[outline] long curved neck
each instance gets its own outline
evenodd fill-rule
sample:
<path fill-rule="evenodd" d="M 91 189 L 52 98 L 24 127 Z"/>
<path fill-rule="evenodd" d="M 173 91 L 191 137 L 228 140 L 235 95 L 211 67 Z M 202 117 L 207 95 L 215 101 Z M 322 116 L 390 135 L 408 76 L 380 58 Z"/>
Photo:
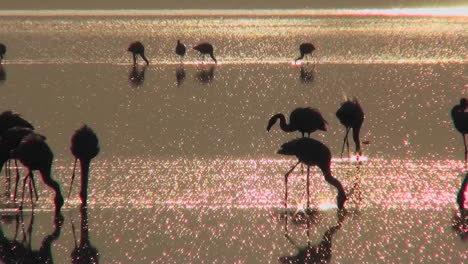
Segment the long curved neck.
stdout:
<path fill-rule="evenodd" d="M 288 132 L 292 132 L 296 130 L 291 126 L 291 124 L 286 123 L 286 120 L 284 115 L 282 114 L 279 114 L 275 115 L 275 118 L 280 120 L 280 127 L 283 131 Z"/>
<path fill-rule="evenodd" d="M 213 59 L 216 64 L 217 64 L 217 62 L 216 58 L 215 58 L 213 53 L 211 53 L 209 54 L 212 59 Z"/>
<path fill-rule="evenodd" d="M 303 59 L 305 54 L 302 52 L 301 53 L 301 54 L 295 61 Z"/>

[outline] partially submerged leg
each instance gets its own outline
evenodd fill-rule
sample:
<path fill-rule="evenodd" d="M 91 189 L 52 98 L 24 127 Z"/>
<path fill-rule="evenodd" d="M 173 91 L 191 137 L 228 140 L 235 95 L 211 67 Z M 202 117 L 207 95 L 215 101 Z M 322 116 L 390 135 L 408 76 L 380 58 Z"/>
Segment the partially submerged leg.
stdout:
<path fill-rule="evenodd" d="M 285 175 L 285 199 L 284 204 L 286 209 L 287 207 L 288 192 L 287 183 L 289 174 L 295 169 L 300 162 L 299 160 Z"/>
<path fill-rule="evenodd" d="M 343 142 L 341 153 L 341 159 L 344 151 L 345 144 L 347 143 L 348 134 L 350 129 L 347 127 L 346 130 L 345 136 Z M 348 146 L 348 152 L 349 150 L 349 144 Z"/>

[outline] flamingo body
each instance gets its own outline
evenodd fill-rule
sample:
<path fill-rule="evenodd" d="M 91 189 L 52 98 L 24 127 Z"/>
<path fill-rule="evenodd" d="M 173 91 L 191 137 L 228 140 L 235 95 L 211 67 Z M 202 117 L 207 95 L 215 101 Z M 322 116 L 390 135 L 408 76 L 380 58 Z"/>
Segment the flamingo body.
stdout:
<path fill-rule="evenodd" d="M 0 65 L 2 61 L 4 56 L 6 53 L 7 49 L 5 44 L 1 43 L 0 44 Z"/>
<path fill-rule="evenodd" d="M 268 123 L 267 131 L 270 131 L 271 127 L 275 124 L 278 119 L 280 120 L 280 127 L 283 131 L 288 132 L 292 132 L 297 131 L 301 132 L 303 136 L 307 133 L 309 134 L 318 130 L 327 131 L 327 122 L 322 116 L 320 112 L 316 109 L 307 107 L 305 108 L 297 108 L 292 111 L 290 115 L 289 124 L 286 123 L 286 120 L 284 115 L 280 113 L 275 115 L 271 117 Z"/>
<path fill-rule="evenodd" d="M 186 52 L 186 48 L 184 44 L 179 41 L 181 40 L 177 40 L 177 44 L 175 49 L 175 53 L 180 56 L 182 57 L 185 56 Z"/>
<path fill-rule="evenodd" d="M 343 144 L 342 153 L 344 149 L 344 144 L 348 142 L 348 139 L 347 139 L 350 128 L 353 130 L 353 139 L 355 143 L 356 151 L 360 155 L 362 155 L 360 140 L 359 134 L 364 120 L 364 113 L 362 108 L 357 99 L 353 100 L 348 100 L 342 103 L 341 107 L 337 110 L 336 115 L 342 125 L 344 125 L 346 129 L 346 133 Z"/>
<path fill-rule="evenodd" d="M 137 54 L 138 56 L 139 54 L 148 66 L 149 62 L 145 55 L 145 49 L 143 44 L 139 41 L 134 41 L 136 42 L 132 42 L 127 49 L 127 51 L 131 52 L 133 56 L 133 61 L 135 65 L 137 62 Z"/>
<path fill-rule="evenodd" d="M 316 49 L 314 45 L 311 43 L 302 43 L 299 47 L 300 55 L 295 61 L 303 59 L 306 55 L 312 54 L 312 52 Z"/>
<path fill-rule="evenodd" d="M 193 49 L 198 51 L 199 52 L 204 56 L 207 54 L 212 58 L 215 63 L 217 63 L 217 61 L 214 55 L 214 49 L 212 45 L 212 44 L 205 42 L 199 44 L 194 47 L 193 48 Z"/>

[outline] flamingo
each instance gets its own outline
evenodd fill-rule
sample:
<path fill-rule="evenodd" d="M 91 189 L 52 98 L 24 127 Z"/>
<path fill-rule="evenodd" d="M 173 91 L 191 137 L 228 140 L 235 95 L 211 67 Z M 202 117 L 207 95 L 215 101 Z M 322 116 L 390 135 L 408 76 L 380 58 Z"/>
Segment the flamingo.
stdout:
<path fill-rule="evenodd" d="M 81 161 L 80 162 L 81 168 L 81 185 L 80 198 L 83 205 L 87 205 L 87 195 L 89 172 L 90 163 L 93 158 L 96 157 L 100 150 L 97 136 L 91 128 L 84 124 L 82 127 L 75 131 L 71 139 L 71 146 L 70 150 L 75 157 L 75 160 L 68 198 L 70 197 L 73 181 L 75 176 L 75 172 L 77 160 Z"/>
<path fill-rule="evenodd" d="M 11 152 L 11 158 L 20 160 L 22 164 L 28 168 L 28 174 L 23 180 L 23 194 L 20 207 L 21 209 L 24 201 L 24 189 L 26 181 L 29 177 L 33 178 L 33 171 L 39 169 L 43 182 L 55 191 L 55 196 L 54 201 L 56 214 L 60 213 L 61 207 L 63 206 L 64 200 L 60 190 L 60 185 L 51 177 L 51 170 L 53 159 L 53 154 L 50 148 L 44 139 L 44 137 L 34 133 L 32 133 L 24 138 L 18 146 L 18 147 Z M 32 191 L 30 188 L 30 194 L 32 198 Z"/>
<path fill-rule="evenodd" d="M 210 56 L 217 65 L 217 61 L 213 53 L 214 49 L 212 45 L 212 44 L 205 42 L 199 44 L 192 48 L 195 50 L 199 51 L 203 56 L 203 61 L 206 54 L 209 54 Z"/>
<path fill-rule="evenodd" d="M 3 58 L 6 53 L 6 51 L 7 49 L 5 44 L 1 43 L 0 44 L 0 65 L 2 62 Z"/>
<path fill-rule="evenodd" d="M 353 139 L 355 143 L 356 151 L 359 155 L 363 155 L 361 150 L 359 133 L 364 120 L 364 113 L 360 104 L 357 99 L 353 100 L 348 100 L 342 103 L 341 107 L 337 110 L 336 115 L 342 125 L 344 125 L 346 129 L 346 133 L 344 139 L 341 154 L 341 158 L 343 153 L 345 144 L 346 143 L 349 152 L 349 148 L 348 133 L 352 127 L 353 133 Z"/>
<path fill-rule="evenodd" d="M 127 51 L 131 52 L 133 56 L 133 63 L 134 65 L 137 64 L 137 55 L 140 55 L 142 58 L 146 63 L 148 66 L 149 62 L 147 58 L 146 58 L 144 53 L 145 49 L 142 43 L 138 41 L 134 41 L 136 42 L 132 42 L 127 49 Z"/>
<path fill-rule="evenodd" d="M 6 162 L 10 159 L 11 151 L 18 147 L 22 140 L 27 136 L 34 133 L 33 129 L 22 127 L 14 127 L 9 129 L 3 133 L 0 139 L 0 170 Z M 19 173 L 17 168 L 13 199 L 16 200 L 17 194 L 17 188 L 19 180 Z M 34 179 L 31 178 L 32 185 L 34 192 L 36 196 L 36 201 L 38 198 L 37 191 L 35 186 Z M 39 136 L 46 140 L 44 136 L 37 134 Z M 15 159 L 15 164 L 18 169 L 18 166 Z"/>
<path fill-rule="evenodd" d="M 462 134 L 464 146 L 465 148 L 465 161 L 467 161 L 468 163 L 468 149 L 466 141 L 466 134 L 468 134 L 468 98 L 463 98 L 460 100 L 460 104 L 454 106 L 451 111 L 451 115 L 455 128 Z"/>
<path fill-rule="evenodd" d="M 280 127 L 283 131 L 288 132 L 292 132 L 297 131 L 301 132 L 304 138 L 306 132 L 310 138 L 310 133 L 311 133 L 317 130 L 327 131 L 327 122 L 322 116 L 320 112 L 316 109 L 308 107 L 305 108 L 296 108 L 291 112 L 290 117 L 289 124 L 286 123 L 285 117 L 283 114 L 279 113 L 271 117 L 268 123 L 267 130 L 269 132 L 271 128 L 276 122 L 278 118 L 280 121 Z"/>
<path fill-rule="evenodd" d="M 315 49 L 315 46 L 311 43 L 303 43 L 299 46 L 300 56 L 295 61 L 296 64 L 297 60 L 299 60 L 303 59 L 306 55 L 312 54 Z"/>
<path fill-rule="evenodd" d="M 339 209 L 343 209 L 347 198 L 343 187 L 339 180 L 333 177 L 330 169 L 331 161 L 331 153 L 328 147 L 316 140 L 311 138 L 301 137 L 303 138 L 298 138 L 283 144 L 277 153 L 284 155 L 296 156 L 299 160 L 285 175 L 285 208 L 287 208 L 288 188 L 287 190 L 288 175 L 296 168 L 299 163 L 304 163 L 307 167 L 307 209 L 309 209 L 310 202 L 309 179 L 310 166 L 316 165 L 320 168 L 324 175 L 325 180 L 336 188 L 338 192 L 337 199 L 337 205 Z"/>
<path fill-rule="evenodd" d="M 177 40 L 177 44 L 175 49 L 175 53 L 181 57 L 181 63 L 182 61 L 182 60 L 186 53 L 186 48 L 184 44 L 179 41 L 181 40 Z"/>

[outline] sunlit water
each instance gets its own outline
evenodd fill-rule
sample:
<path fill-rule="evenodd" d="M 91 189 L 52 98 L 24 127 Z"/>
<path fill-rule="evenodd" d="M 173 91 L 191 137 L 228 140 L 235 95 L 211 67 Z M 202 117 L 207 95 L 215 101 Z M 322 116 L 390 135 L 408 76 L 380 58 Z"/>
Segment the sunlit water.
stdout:
<path fill-rule="evenodd" d="M 5 109 L 13 109 L 32 122 L 40 133 L 44 134 L 55 155 L 53 174 L 61 184 L 63 193 L 68 194 L 73 158 L 69 151 L 70 136 L 84 121 L 96 131 L 100 139 L 101 153 L 92 163 L 89 196 L 89 242 L 97 251 L 102 263 L 275 263 L 298 252 L 291 240 L 301 247 L 314 246 L 322 250 L 322 259 L 337 263 L 465 263 L 468 257 L 467 244 L 452 227 L 456 211 L 455 197 L 466 170 L 461 136 L 453 128 L 449 111 L 468 92 L 466 77 L 467 48 L 466 17 L 307 16 L 285 17 L 207 16 L 75 17 L 0 17 L 0 41 L 9 45 L 6 61 L 0 72 L 1 105 Z M 284 175 L 297 160 L 275 154 L 281 144 L 300 135 L 282 133 L 276 124 L 270 132 L 266 131 L 267 120 L 277 112 L 288 113 L 299 105 L 319 108 L 329 125 L 328 132 L 315 133 L 313 137 L 325 143 L 333 153 L 332 172 L 352 194 L 345 207 L 350 211 L 343 219 L 336 215 L 336 191 L 327 184 L 317 168 L 311 168 L 311 204 L 315 211 L 308 226 L 300 216 L 306 203 L 304 171 L 298 166 L 290 178 L 289 216 L 284 218 Z M 78 183 L 74 187 L 71 199 L 64 209 L 65 223 L 55 230 L 52 218 L 51 192 L 37 179 L 40 198 L 36 205 L 32 232 L 31 249 L 39 250 L 49 234 L 58 234 L 50 250 L 55 263 L 68 263 L 75 247 L 72 224 L 80 240 L 80 221 L 85 218 L 78 209 Z M 334 115 L 344 97 L 358 97 L 367 115 L 362 130 L 364 157 L 340 158 L 344 130 Z M 212 41 L 220 65 L 201 65 L 197 54 L 190 50 L 182 66 L 173 51 L 177 38 L 191 47 L 200 41 Z M 15 237 L 16 219 L 12 203 L 3 198 L 1 256 L 6 256 Z M 132 70 L 126 48 L 136 38 L 144 43 L 152 65 Z M 312 41 L 318 48 L 313 63 L 291 64 L 298 55 L 297 46 L 304 41 Z M 22 241 L 32 216 L 28 203 L 15 241 Z M 285 220 L 290 239 L 285 237 Z"/>

